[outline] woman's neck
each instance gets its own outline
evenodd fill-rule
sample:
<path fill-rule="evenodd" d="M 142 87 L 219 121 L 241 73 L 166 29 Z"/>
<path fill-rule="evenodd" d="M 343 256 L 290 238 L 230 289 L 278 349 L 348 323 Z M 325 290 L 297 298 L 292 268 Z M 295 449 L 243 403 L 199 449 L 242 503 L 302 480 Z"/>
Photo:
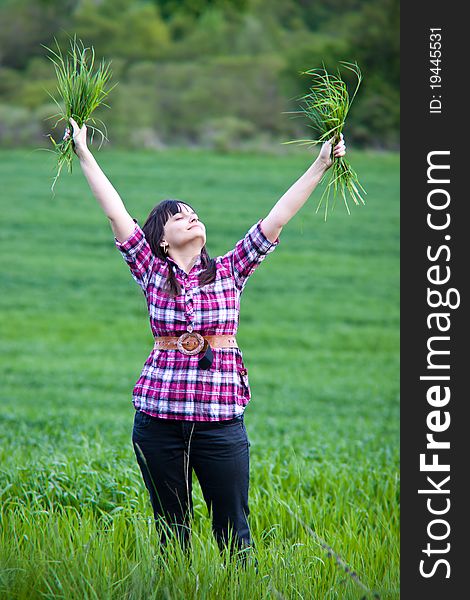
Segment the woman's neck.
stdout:
<path fill-rule="evenodd" d="M 200 255 L 200 251 L 196 254 L 186 251 L 180 252 L 173 250 L 169 253 L 170 258 L 184 271 L 188 274 L 196 262 Z"/>

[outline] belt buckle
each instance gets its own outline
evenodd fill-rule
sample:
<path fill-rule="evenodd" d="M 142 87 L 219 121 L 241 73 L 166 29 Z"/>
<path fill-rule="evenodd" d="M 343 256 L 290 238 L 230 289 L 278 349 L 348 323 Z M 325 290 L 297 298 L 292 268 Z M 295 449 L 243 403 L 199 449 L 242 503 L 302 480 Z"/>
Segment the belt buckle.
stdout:
<path fill-rule="evenodd" d="M 186 355 L 193 355 L 199 353 L 203 349 L 205 341 L 203 337 L 199 333 L 190 331 L 184 333 L 178 338 L 177 343 L 177 347 L 180 352 Z M 185 348 L 182 344 L 189 343 L 190 348 Z"/>

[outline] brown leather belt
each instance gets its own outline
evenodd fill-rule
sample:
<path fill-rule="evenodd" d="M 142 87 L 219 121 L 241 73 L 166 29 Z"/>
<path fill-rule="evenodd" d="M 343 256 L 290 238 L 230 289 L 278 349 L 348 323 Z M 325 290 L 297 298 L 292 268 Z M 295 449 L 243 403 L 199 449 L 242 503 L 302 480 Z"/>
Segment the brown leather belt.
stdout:
<path fill-rule="evenodd" d="M 196 332 L 185 332 L 179 336 L 165 336 L 155 337 L 155 349 L 173 350 L 172 349 L 178 350 L 184 354 L 189 355 L 197 354 L 202 350 L 207 347 L 207 343 L 213 348 L 238 348 L 236 337 L 231 335 L 211 335 L 203 336 Z"/>

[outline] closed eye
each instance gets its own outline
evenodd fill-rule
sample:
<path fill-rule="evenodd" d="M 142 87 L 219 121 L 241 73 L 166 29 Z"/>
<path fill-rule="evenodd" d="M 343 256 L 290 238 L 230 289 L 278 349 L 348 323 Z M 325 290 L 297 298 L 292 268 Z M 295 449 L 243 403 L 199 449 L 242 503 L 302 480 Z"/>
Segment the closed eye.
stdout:
<path fill-rule="evenodd" d="M 196 213 L 192 213 L 188 215 L 186 215 L 186 217 L 181 214 L 183 213 L 177 213 L 179 214 L 175 216 L 175 220 L 180 220 L 184 218 L 190 218 L 194 216 L 197 220 L 198 218 Z"/>

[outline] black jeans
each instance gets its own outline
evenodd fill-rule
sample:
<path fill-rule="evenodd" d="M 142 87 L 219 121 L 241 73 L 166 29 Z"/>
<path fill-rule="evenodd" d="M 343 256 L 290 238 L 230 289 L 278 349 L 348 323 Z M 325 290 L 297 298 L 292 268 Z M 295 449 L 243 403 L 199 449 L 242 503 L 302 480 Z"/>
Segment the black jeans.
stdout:
<path fill-rule="evenodd" d="M 249 443 L 242 415 L 228 421 L 200 422 L 156 418 L 136 410 L 132 436 L 133 446 L 150 498 L 161 543 L 165 545 L 169 533 L 176 534 L 184 549 L 188 549 L 190 538 L 190 520 L 193 516 L 192 487 L 192 469 L 194 469 L 202 490 L 207 507 L 212 517 L 212 529 L 221 553 L 231 538 L 230 552 L 253 546 L 247 519 L 249 513 L 248 500 L 249 478 Z M 244 563 L 245 553 L 240 554 Z"/>

